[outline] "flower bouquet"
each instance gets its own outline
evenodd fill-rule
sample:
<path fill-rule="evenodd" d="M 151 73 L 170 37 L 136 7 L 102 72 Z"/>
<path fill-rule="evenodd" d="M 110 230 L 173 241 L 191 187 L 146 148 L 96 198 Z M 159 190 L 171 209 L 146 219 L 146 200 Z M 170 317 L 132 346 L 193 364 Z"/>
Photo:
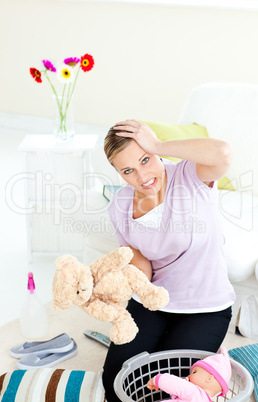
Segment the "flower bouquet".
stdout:
<path fill-rule="evenodd" d="M 35 68 L 30 68 L 30 73 L 37 83 L 42 83 L 42 74 L 47 79 L 52 89 L 57 109 L 57 117 L 55 129 L 55 133 L 56 137 L 62 140 L 66 140 L 72 138 L 74 134 L 74 126 L 71 111 L 71 102 L 80 70 L 84 72 L 90 71 L 94 65 L 94 60 L 92 56 L 88 54 L 86 54 L 80 58 L 72 57 L 64 59 L 63 63 L 58 69 L 48 60 L 42 60 L 43 66 L 41 71 Z M 52 78 L 52 74 L 56 74 L 59 79 L 63 84 L 62 94 L 58 95 L 56 90 L 50 78 Z"/>

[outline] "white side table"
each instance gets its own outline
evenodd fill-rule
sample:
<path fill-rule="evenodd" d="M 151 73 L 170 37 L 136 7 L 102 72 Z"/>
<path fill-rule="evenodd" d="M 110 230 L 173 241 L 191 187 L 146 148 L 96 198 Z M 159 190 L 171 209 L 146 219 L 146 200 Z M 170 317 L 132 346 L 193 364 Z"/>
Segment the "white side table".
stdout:
<path fill-rule="evenodd" d="M 59 255 L 63 253 L 83 254 L 84 240 L 83 231 L 76 230 L 72 225 L 75 216 L 82 218 L 85 191 L 92 186 L 93 178 L 91 163 L 91 153 L 97 143 L 98 135 L 76 135 L 72 141 L 67 143 L 57 143 L 53 135 L 27 135 L 23 140 L 18 149 L 23 152 L 23 161 L 25 189 L 25 198 L 29 260 L 31 260 L 34 254 L 53 255 Z"/>

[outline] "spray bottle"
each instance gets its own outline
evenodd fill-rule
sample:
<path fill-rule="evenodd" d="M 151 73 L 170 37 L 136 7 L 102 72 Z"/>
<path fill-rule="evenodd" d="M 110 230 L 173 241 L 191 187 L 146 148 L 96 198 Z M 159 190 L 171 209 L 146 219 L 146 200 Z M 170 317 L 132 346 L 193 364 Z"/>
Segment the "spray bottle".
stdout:
<path fill-rule="evenodd" d="M 37 296 L 35 292 L 35 285 L 32 271 L 30 272 L 28 274 L 28 284 L 27 288 L 28 290 L 28 294 L 21 311 L 20 323 L 21 331 L 24 337 L 29 338 L 38 338 L 43 336 L 47 333 L 48 325 L 48 320 L 46 311 L 44 305 L 40 301 Z"/>

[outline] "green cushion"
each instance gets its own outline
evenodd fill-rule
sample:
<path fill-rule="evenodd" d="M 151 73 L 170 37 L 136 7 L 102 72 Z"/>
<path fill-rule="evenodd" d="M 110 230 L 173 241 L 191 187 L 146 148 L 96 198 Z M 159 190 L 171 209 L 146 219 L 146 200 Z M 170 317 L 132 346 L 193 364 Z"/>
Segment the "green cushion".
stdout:
<path fill-rule="evenodd" d="M 239 363 L 241 364 L 249 371 L 253 378 L 254 382 L 254 388 L 256 401 L 258 401 L 258 343 L 254 344 L 253 344 L 233 349 L 229 350 L 228 352 L 231 357 Z"/>
<path fill-rule="evenodd" d="M 60 401 L 67 402 L 69 401 L 78 402 L 82 400 L 85 402 L 104 402 L 104 391 L 101 379 L 102 375 L 101 371 L 96 373 L 87 371 L 43 368 L 42 369 L 20 370 L 15 370 L 4 374 L 0 376 L 0 401 L 5 402 L 13 402 L 17 401 L 22 402 L 29 401 L 33 401 L 36 393 L 37 400 L 49 400 L 58 402 Z"/>
<path fill-rule="evenodd" d="M 158 138 L 162 141 L 183 139 L 200 138 L 207 138 L 208 134 L 206 128 L 195 123 L 194 124 L 184 125 L 168 124 L 156 122 L 150 122 L 144 121 L 156 134 Z M 233 186 L 226 176 L 219 180 L 218 181 L 218 188 L 228 190 L 234 190 Z M 170 157 L 164 157 L 176 162 L 181 159 Z"/>

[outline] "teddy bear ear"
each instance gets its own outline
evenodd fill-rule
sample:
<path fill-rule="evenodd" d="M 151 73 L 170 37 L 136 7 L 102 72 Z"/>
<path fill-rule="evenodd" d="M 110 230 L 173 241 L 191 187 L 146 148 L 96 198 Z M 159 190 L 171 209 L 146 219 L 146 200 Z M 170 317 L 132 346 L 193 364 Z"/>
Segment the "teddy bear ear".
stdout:
<path fill-rule="evenodd" d="M 60 273 L 59 280 L 63 282 L 73 283 L 74 281 L 74 277 L 73 273 L 70 268 L 69 266 L 65 265 Z"/>
<path fill-rule="evenodd" d="M 62 269 L 63 265 L 65 264 L 69 264 L 69 262 L 73 261 L 77 261 L 77 259 L 71 255 L 67 254 L 68 255 L 63 255 L 57 258 L 55 262 L 56 267 L 58 270 Z"/>

